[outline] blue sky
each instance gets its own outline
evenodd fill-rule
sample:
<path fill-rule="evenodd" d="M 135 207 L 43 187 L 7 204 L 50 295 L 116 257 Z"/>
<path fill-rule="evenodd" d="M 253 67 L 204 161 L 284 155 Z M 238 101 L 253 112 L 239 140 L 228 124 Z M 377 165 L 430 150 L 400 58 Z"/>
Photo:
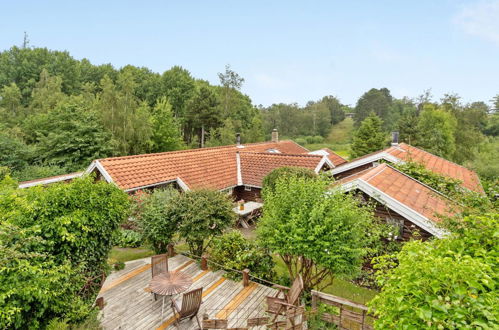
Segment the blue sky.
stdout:
<path fill-rule="evenodd" d="M 430 87 L 437 100 L 446 92 L 459 93 L 465 102 L 477 100 L 488 101 L 499 92 L 499 0 L 488 1 L 236 1 L 12 1 L 0 0 L 0 50 L 22 44 L 23 32 L 27 31 L 32 45 L 68 51 L 76 58 L 87 58 L 94 64 L 111 63 L 117 67 L 129 64 L 148 67 L 160 73 L 175 65 L 182 65 L 196 77 L 218 83 L 217 72 L 222 72 L 226 63 L 246 79 L 242 91 L 250 96 L 255 104 L 268 105 L 281 102 L 302 104 L 326 95 L 337 95 L 345 104 L 354 104 L 360 95 L 372 87 L 388 87 L 395 97 L 415 97 Z"/>

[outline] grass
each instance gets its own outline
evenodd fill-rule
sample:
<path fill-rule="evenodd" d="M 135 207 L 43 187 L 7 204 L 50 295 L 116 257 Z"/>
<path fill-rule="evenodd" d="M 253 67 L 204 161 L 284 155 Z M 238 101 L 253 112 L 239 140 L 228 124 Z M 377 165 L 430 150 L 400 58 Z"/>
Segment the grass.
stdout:
<path fill-rule="evenodd" d="M 341 122 L 333 126 L 328 136 L 323 143 L 317 144 L 307 144 L 303 146 L 310 150 L 316 150 L 324 148 L 328 148 L 332 150 L 342 157 L 349 159 L 350 146 L 352 135 L 354 128 L 354 123 L 352 118 L 346 118 Z"/>
<path fill-rule="evenodd" d="M 369 301 L 375 296 L 377 292 L 373 290 L 367 289 L 356 285 L 348 281 L 339 278 L 333 279 L 333 284 L 328 286 L 320 291 L 342 297 L 361 304 L 365 304 Z M 272 256 L 276 264 L 275 270 L 278 277 L 288 277 L 288 272 L 287 268 L 281 258 L 277 256 Z"/>
<path fill-rule="evenodd" d="M 125 262 L 129 261 L 143 258 L 148 257 L 154 255 L 153 251 L 146 247 L 132 248 L 123 248 L 115 247 L 110 251 L 109 259 L 115 260 L 119 262 Z"/>

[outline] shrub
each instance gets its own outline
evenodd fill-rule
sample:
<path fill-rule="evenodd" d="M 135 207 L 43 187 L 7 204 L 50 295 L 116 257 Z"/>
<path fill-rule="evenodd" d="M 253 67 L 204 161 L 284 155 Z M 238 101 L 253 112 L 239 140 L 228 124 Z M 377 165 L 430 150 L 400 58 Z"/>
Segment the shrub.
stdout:
<path fill-rule="evenodd" d="M 142 197 L 141 208 L 141 213 L 139 217 L 139 224 L 144 236 L 144 237 L 155 253 L 166 253 L 168 244 L 172 241 L 172 239 L 178 227 L 178 219 L 171 216 L 172 208 L 175 201 L 179 196 L 179 192 L 174 189 L 170 188 L 168 189 L 156 190 L 146 198 Z"/>
<path fill-rule="evenodd" d="M 60 261 L 47 253 L 31 252 L 35 250 L 42 250 L 51 243 L 34 234 L 28 229 L 23 229 L 5 222 L 0 222 L 0 328 L 4 329 L 9 328 L 44 328 L 50 320 L 57 317 L 63 317 L 72 321 L 81 321 L 90 311 L 90 304 L 86 304 L 77 294 L 85 281 L 79 267 L 72 266 L 68 260 Z"/>
<path fill-rule="evenodd" d="M 68 261 L 74 266 L 82 267 L 82 271 L 88 282 L 82 290 L 82 294 L 92 295 L 98 287 L 100 277 L 107 269 L 106 261 L 112 246 L 112 240 L 114 233 L 128 214 L 129 204 L 127 195 L 114 185 L 101 181 L 96 182 L 91 176 L 74 180 L 70 183 L 55 184 L 45 187 L 34 187 L 26 189 L 12 189 L 0 194 L 0 222 L 7 222 L 18 226 L 45 240 L 46 243 L 35 246 L 31 252 L 46 253 L 54 257 L 54 263 L 63 264 Z"/>
<path fill-rule="evenodd" d="M 314 137 L 312 136 L 306 136 L 305 139 L 308 145 L 309 144 L 313 144 L 314 142 Z"/>
<path fill-rule="evenodd" d="M 265 198 L 266 193 L 274 190 L 276 185 L 277 180 L 281 177 L 293 177 L 314 178 L 317 176 L 314 171 L 305 168 L 297 167 L 283 167 L 272 170 L 269 174 L 264 177 L 262 185 L 263 185 L 263 189 L 262 193 L 264 198 Z"/>
<path fill-rule="evenodd" d="M 221 265 L 226 269 L 231 269 L 240 270 L 249 269 L 251 275 L 268 280 L 273 280 L 275 276 L 274 268 L 275 264 L 270 254 L 265 250 L 260 247 L 253 241 L 247 240 L 239 231 L 233 230 L 213 239 L 211 246 L 210 256 L 209 260 Z M 235 274 L 230 271 L 227 275 L 233 278 L 239 278 L 241 274 Z M 210 264 L 210 267 L 215 270 L 220 268 L 217 264 Z"/>
<path fill-rule="evenodd" d="M 316 136 L 314 136 L 313 139 L 313 143 L 315 144 L 319 144 L 324 142 L 324 138 L 322 136 L 318 135 Z"/>
<path fill-rule="evenodd" d="M 128 247 L 133 248 L 141 246 L 143 241 L 143 237 L 141 233 L 133 230 L 125 229 L 120 228 L 119 231 L 117 231 L 115 236 L 113 245 L 125 248 Z"/>
<path fill-rule="evenodd" d="M 190 253 L 197 256 L 201 256 L 212 238 L 223 233 L 224 230 L 235 223 L 236 215 L 232 210 L 233 206 L 232 202 L 228 196 L 222 192 L 211 190 L 194 190 L 180 195 L 173 199 L 168 211 L 169 219 L 174 223 L 179 223 L 178 231 L 181 238 L 184 238 L 189 247 Z"/>
<path fill-rule="evenodd" d="M 302 146 L 306 144 L 307 144 L 307 140 L 304 138 L 300 138 L 302 137 L 294 139 L 295 142 Z"/>
<path fill-rule="evenodd" d="M 466 329 L 477 328 L 494 329 L 499 327 L 499 296 L 496 285 L 499 281 L 497 261 L 499 257 L 497 245 L 499 214 L 488 214 L 484 216 L 468 217 L 464 219 L 464 226 L 449 238 L 427 242 L 414 241 L 406 244 L 401 251 L 392 258 L 383 258 L 376 267 L 380 269 L 378 279 L 383 290 L 369 303 L 378 317 L 375 323 L 377 329 L 398 328 Z"/>

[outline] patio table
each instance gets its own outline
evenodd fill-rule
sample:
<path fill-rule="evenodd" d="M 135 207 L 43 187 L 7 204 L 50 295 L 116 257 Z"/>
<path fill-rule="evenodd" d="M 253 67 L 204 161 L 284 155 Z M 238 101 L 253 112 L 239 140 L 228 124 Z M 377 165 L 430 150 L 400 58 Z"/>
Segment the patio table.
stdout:
<path fill-rule="evenodd" d="M 193 281 L 191 277 L 180 271 L 169 271 L 157 275 L 152 278 L 149 286 L 152 292 L 159 295 L 163 296 L 162 303 L 161 320 L 163 317 L 163 313 L 164 307 L 165 297 L 170 297 L 184 292 L 192 285 Z"/>
<path fill-rule="evenodd" d="M 243 204 L 245 209 L 241 210 L 240 209 L 238 204 L 238 206 L 233 208 L 233 210 L 239 217 L 239 221 L 240 225 L 244 228 L 249 228 L 248 220 L 252 220 L 250 219 L 245 219 L 249 216 L 255 211 L 263 207 L 263 203 L 255 202 L 251 201 Z"/>

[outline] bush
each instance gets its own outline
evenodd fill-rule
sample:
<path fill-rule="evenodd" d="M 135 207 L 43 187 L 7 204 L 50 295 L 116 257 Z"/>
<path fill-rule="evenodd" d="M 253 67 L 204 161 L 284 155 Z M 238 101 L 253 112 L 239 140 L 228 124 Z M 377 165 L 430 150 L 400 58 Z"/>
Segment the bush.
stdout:
<path fill-rule="evenodd" d="M 231 269 L 240 270 L 249 269 L 251 275 L 268 280 L 273 280 L 275 276 L 274 268 L 275 264 L 270 254 L 265 250 L 260 247 L 253 241 L 248 240 L 238 231 L 234 230 L 226 233 L 221 236 L 214 238 L 211 247 L 210 256 L 209 260 L 221 265 L 226 269 Z M 229 272 L 227 275 L 232 278 L 240 278 L 240 273 Z M 221 269 L 218 265 L 210 263 L 210 267 L 214 270 Z"/>
<path fill-rule="evenodd" d="M 315 172 L 309 169 L 298 167 L 282 167 L 273 170 L 269 174 L 264 177 L 262 185 L 263 185 L 263 189 L 262 193 L 264 198 L 266 193 L 274 190 L 276 185 L 277 180 L 281 177 L 293 177 L 314 178 L 317 176 Z"/>
<path fill-rule="evenodd" d="M 82 271 L 88 282 L 81 292 L 91 298 L 100 285 L 100 277 L 108 268 L 106 262 L 113 243 L 112 239 L 115 231 L 128 214 L 129 208 L 128 196 L 114 185 L 101 181 L 96 182 L 91 176 L 74 180 L 70 183 L 55 184 L 45 187 L 34 187 L 26 189 L 18 189 L 4 190 L 0 195 L 0 222 L 7 222 L 18 226 L 45 240 L 45 243 L 32 248 L 31 252 L 44 253 L 53 256 L 56 263 L 63 264 L 68 261 L 75 267 L 82 267 Z"/>
<path fill-rule="evenodd" d="M 90 305 L 77 295 L 85 281 L 80 267 L 72 266 L 68 260 L 60 261 L 47 253 L 31 252 L 35 250 L 42 250 L 51 243 L 34 234 L 28 229 L 23 229 L 5 222 L 0 222 L 0 328 L 27 328 L 44 328 L 51 319 L 58 317 L 63 317 L 72 321 L 81 321 L 90 311 Z"/>
<path fill-rule="evenodd" d="M 212 238 L 223 233 L 223 231 L 234 224 L 236 219 L 236 215 L 232 210 L 233 204 L 230 198 L 224 193 L 217 191 L 205 189 L 187 192 L 176 197 L 172 202 L 169 208 L 169 218 L 174 223 L 179 223 L 178 231 L 181 238 L 184 238 L 189 247 L 190 253 L 197 256 L 201 256 Z"/>
<path fill-rule="evenodd" d="M 304 138 L 300 138 L 302 137 L 294 139 L 295 142 L 302 146 L 305 146 L 303 145 L 307 144 L 307 140 Z"/>
<path fill-rule="evenodd" d="M 174 202 L 172 201 L 179 197 L 179 193 L 176 189 L 168 188 L 170 189 L 155 190 L 153 193 L 146 197 L 141 197 L 141 203 L 139 219 L 139 224 L 144 237 L 155 253 L 166 253 L 168 244 L 172 242 L 172 239 L 178 227 L 178 219 L 173 219 L 170 215 Z"/>
<path fill-rule="evenodd" d="M 314 137 L 312 136 L 306 136 L 305 139 L 308 145 L 309 144 L 313 144 L 314 142 Z"/>
<path fill-rule="evenodd" d="M 141 233 L 137 231 L 126 229 L 121 228 L 117 231 L 115 236 L 113 245 L 124 248 L 128 247 L 133 248 L 141 246 L 143 242 L 143 237 Z"/>
<path fill-rule="evenodd" d="M 313 143 L 315 144 L 319 144 L 324 142 L 324 138 L 322 136 L 318 135 L 316 136 L 314 136 L 313 139 Z"/>
<path fill-rule="evenodd" d="M 496 287 L 499 282 L 497 261 L 499 257 L 497 243 L 499 214 L 488 214 L 484 216 L 469 217 L 464 219 L 463 226 L 449 238 L 426 242 L 415 241 L 405 244 L 401 252 L 392 258 L 382 258 L 377 266 L 380 271 L 378 277 L 382 290 L 370 303 L 378 318 L 375 322 L 376 329 L 397 328 L 468 329 L 476 328 L 493 329 L 499 328 L 499 295 Z"/>

